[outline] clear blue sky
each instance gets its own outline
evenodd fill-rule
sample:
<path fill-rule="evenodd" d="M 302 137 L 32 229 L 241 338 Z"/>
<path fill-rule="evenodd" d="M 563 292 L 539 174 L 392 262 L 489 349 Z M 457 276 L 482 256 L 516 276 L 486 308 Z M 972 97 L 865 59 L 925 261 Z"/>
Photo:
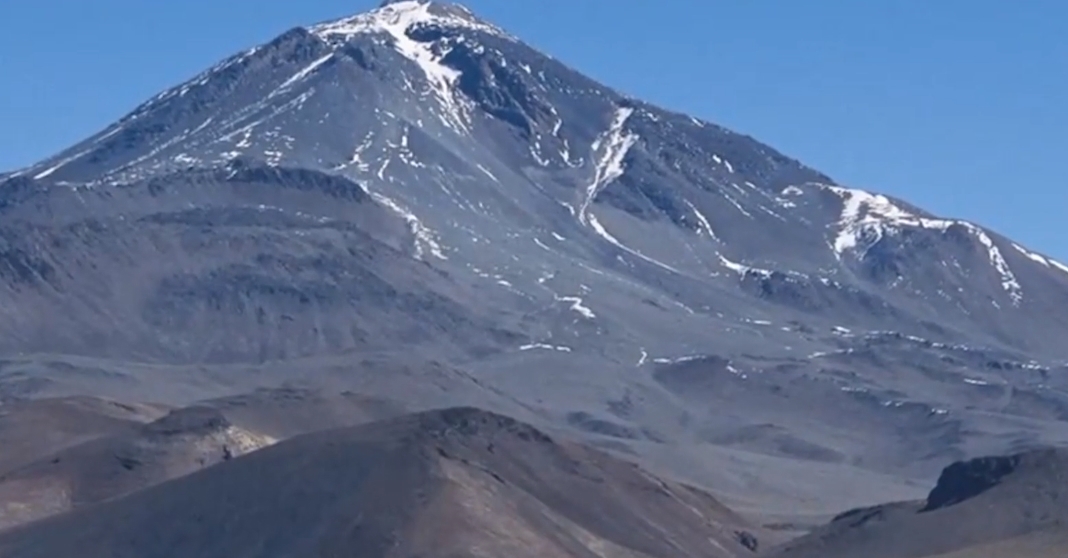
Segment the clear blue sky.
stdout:
<path fill-rule="evenodd" d="M 547 0 L 467 0 L 466 5 L 540 49 L 625 92 L 750 134 L 850 185 L 890 193 L 940 214 L 974 220 L 1068 262 L 1068 185 L 1066 178 L 1068 115 L 1068 0 Z M 100 129 L 148 97 L 191 76 L 229 54 L 267 40 L 291 27 L 362 11 L 378 4 L 370 0 L 0 0 L 0 169 L 12 169 L 36 161 Z"/>

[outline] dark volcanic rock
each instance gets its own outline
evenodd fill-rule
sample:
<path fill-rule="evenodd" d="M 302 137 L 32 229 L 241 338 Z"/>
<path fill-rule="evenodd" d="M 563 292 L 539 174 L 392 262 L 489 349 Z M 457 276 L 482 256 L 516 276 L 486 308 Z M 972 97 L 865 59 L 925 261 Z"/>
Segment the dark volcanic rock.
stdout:
<path fill-rule="evenodd" d="M 945 469 L 939 478 L 937 484 L 928 497 L 927 502 L 922 511 L 927 512 L 954 505 L 976 496 L 998 484 L 1004 477 L 1011 474 L 1020 463 L 1022 455 L 997 457 L 985 457 L 963 462 L 954 463 Z"/>

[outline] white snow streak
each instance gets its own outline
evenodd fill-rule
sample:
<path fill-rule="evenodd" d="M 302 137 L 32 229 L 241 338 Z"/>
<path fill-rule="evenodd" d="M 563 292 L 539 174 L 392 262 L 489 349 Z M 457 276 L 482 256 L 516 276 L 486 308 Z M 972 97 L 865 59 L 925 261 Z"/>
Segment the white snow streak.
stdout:
<path fill-rule="evenodd" d="M 476 164 L 476 167 L 490 178 L 496 182 L 499 182 L 498 178 L 494 174 L 481 164 Z"/>
<path fill-rule="evenodd" d="M 95 146 L 100 144 L 106 139 L 115 135 L 126 127 L 121 122 L 111 128 L 112 129 L 100 135 L 93 140 L 90 147 L 61 160 L 54 165 L 34 175 L 33 179 L 41 179 L 49 176 L 64 166 L 86 155 L 92 151 Z M 35 167 L 29 167 L 9 175 L 10 178 L 21 176 L 33 171 Z"/>
<path fill-rule="evenodd" d="M 623 244 L 606 230 L 592 213 L 587 215 L 589 224 L 597 234 L 607 241 L 619 248 L 648 262 L 667 270 L 675 273 L 682 274 L 679 270 L 667 264 L 653 258 L 647 256 Z"/>
<path fill-rule="evenodd" d="M 589 210 L 594 200 L 601 190 L 624 173 L 623 160 L 630 149 L 637 142 L 638 136 L 624 131 L 626 122 L 633 113 L 632 108 L 618 108 L 609 129 L 596 139 L 591 147 L 594 154 L 601 153 L 595 166 L 594 178 L 587 188 L 585 197 L 577 212 L 579 222 L 592 228 L 594 232 L 610 243 L 623 250 L 657 266 L 676 273 L 681 273 L 677 269 L 626 246 L 607 231 Z"/>
<path fill-rule="evenodd" d="M 570 309 L 575 312 L 579 313 L 583 317 L 587 319 L 592 319 L 596 318 L 595 313 L 588 307 L 583 305 L 583 299 L 579 297 L 569 296 L 563 297 L 556 297 L 556 300 L 562 302 L 567 302 L 571 303 Z"/>
<path fill-rule="evenodd" d="M 556 346 L 548 344 L 540 343 L 535 343 L 533 344 L 529 344 L 519 347 L 519 351 L 525 351 L 537 349 L 551 350 L 561 352 L 570 352 L 573 350 L 571 348 L 564 346 Z"/>
<path fill-rule="evenodd" d="M 723 197 L 728 201 L 741 213 L 747 217 L 752 218 L 752 214 L 750 213 L 741 206 L 739 202 L 724 192 Z"/>
<path fill-rule="evenodd" d="M 690 201 L 684 199 L 684 201 L 694 213 L 697 218 L 700 225 L 698 230 L 698 234 L 704 232 L 710 238 L 718 241 L 717 237 L 713 231 L 709 222 L 705 215 L 700 212 Z"/>
<path fill-rule="evenodd" d="M 283 92 L 293 85 L 309 76 L 319 67 L 333 57 L 334 53 L 332 52 L 316 60 L 289 78 L 268 95 L 267 100 Z"/>
<path fill-rule="evenodd" d="M 769 270 L 752 267 L 732 261 L 720 254 L 719 257 L 721 263 L 730 270 L 742 275 L 752 272 L 769 278 L 773 273 Z"/>
<path fill-rule="evenodd" d="M 424 225 L 415 214 L 392 199 L 380 193 L 371 191 L 361 182 L 361 188 L 377 202 L 396 213 L 408 223 L 410 230 L 416 239 L 415 246 L 415 259 L 422 259 L 424 254 L 424 244 L 434 257 L 443 260 L 448 260 L 437 240 L 433 231 Z"/>
<path fill-rule="evenodd" d="M 1016 243 L 1012 244 L 1015 249 L 1026 257 L 1048 268 L 1054 268 L 1068 274 L 1068 266 L 1052 259 L 1030 251 Z"/>
<path fill-rule="evenodd" d="M 653 363 L 664 364 L 676 364 L 694 361 L 706 358 L 706 355 L 690 355 L 689 356 L 675 357 L 676 358 L 661 357 L 652 359 Z"/>
<path fill-rule="evenodd" d="M 66 165 L 89 153 L 92 149 L 91 148 L 79 152 L 61 160 L 53 166 L 33 176 L 34 179 L 42 179 L 47 177 Z"/>
<path fill-rule="evenodd" d="M 1001 276 L 1001 283 L 1004 290 L 1009 293 L 1010 297 L 1015 304 L 1019 304 L 1023 297 L 1021 286 L 1002 255 L 999 249 L 990 237 L 980 228 L 969 223 L 961 223 L 971 231 L 987 249 L 989 259 L 991 263 Z"/>
<path fill-rule="evenodd" d="M 592 149 L 595 153 L 604 148 L 602 154 L 596 164 L 594 178 L 587 188 L 586 196 L 578 211 L 578 216 L 580 223 L 592 226 L 588 212 L 591 205 L 599 192 L 611 182 L 623 174 L 623 160 L 629 150 L 638 139 L 636 135 L 624 132 L 624 125 L 633 112 L 632 108 L 618 108 L 610 128 L 593 142 Z"/>
<path fill-rule="evenodd" d="M 409 29 L 422 25 L 429 25 L 476 30 L 500 36 L 506 36 L 499 29 L 471 18 L 450 14 L 431 13 L 429 3 L 411 0 L 386 5 L 367 13 L 329 23 L 314 26 L 309 30 L 325 40 L 335 37 L 346 38 L 354 35 L 366 33 L 388 33 L 394 40 L 394 48 L 401 54 L 416 64 L 423 71 L 432 92 L 446 110 L 446 116 L 440 117 L 443 123 L 459 132 L 466 129 L 464 105 L 455 92 L 455 83 L 461 72 L 440 63 L 447 52 L 435 52 L 430 45 L 413 40 L 408 34 Z"/>
<path fill-rule="evenodd" d="M 1058 261 L 1050 259 L 1049 262 L 1052 267 L 1056 268 L 1065 273 L 1068 273 L 1068 266 Z"/>

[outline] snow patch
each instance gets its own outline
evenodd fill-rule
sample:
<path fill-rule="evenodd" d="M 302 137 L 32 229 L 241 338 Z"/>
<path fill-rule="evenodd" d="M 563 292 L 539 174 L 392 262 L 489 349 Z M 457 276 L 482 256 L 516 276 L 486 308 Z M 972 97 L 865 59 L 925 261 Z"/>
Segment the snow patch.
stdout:
<path fill-rule="evenodd" d="M 725 193 L 724 192 L 723 197 L 729 202 L 741 213 L 745 216 L 751 218 L 753 217 L 740 203 L 730 196 Z"/>
<path fill-rule="evenodd" d="M 653 362 L 659 364 L 677 364 L 699 360 L 706 357 L 703 355 L 691 355 L 672 358 L 661 357 L 652 359 Z"/>
<path fill-rule="evenodd" d="M 407 222 L 410 230 L 415 237 L 415 259 L 423 259 L 425 246 L 434 257 L 443 260 L 448 259 L 437 240 L 433 231 L 424 225 L 416 215 L 391 198 L 380 193 L 371 191 L 361 183 L 361 188 L 377 202 L 391 210 Z"/>
<path fill-rule="evenodd" d="M 1028 250 L 1018 244 L 1013 243 L 1013 247 L 1026 257 L 1048 268 L 1053 268 L 1068 274 L 1068 266 L 1057 261 Z"/>
<path fill-rule="evenodd" d="M 570 352 L 573 350 L 569 347 L 563 346 L 558 346 L 542 343 L 526 344 L 519 347 L 519 351 L 526 351 L 539 349 L 544 350 L 548 350 L 560 352 Z"/>
<path fill-rule="evenodd" d="M 311 27 L 309 31 L 326 40 L 333 38 L 346 39 L 354 35 L 369 33 L 386 33 L 394 39 L 394 48 L 401 54 L 416 64 L 424 73 L 432 93 L 446 110 L 446 116 L 441 117 L 443 124 L 460 132 L 466 129 L 464 106 L 455 92 L 455 84 L 461 73 L 441 63 L 447 52 L 435 52 L 431 45 L 414 40 L 407 34 L 410 29 L 417 26 L 432 25 L 455 28 L 473 29 L 502 36 L 497 28 L 470 18 L 449 14 L 431 13 L 431 4 L 414 0 L 388 4 L 370 12 L 353 17 Z"/>
<path fill-rule="evenodd" d="M 886 196 L 859 190 L 825 185 L 821 186 L 843 198 L 844 203 L 839 223 L 840 228 L 833 244 L 834 250 L 839 258 L 847 251 L 863 246 L 864 250 L 878 242 L 886 235 L 896 234 L 902 227 L 914 227 L 937 230 L 944 232 L 952 226 L 957 225 L 967 228 L 987 250 L 989 261 L 1001 277 L 1001 285 L 1017 306 L 1023 297 L 1021 286 L 995 243 L 983 229 L 969 222 L 934 218 L 917 215 L 902 208 Z"/>
<path fill-rule="evenodd" d="M 698 220 L 700 226 L 698 229 L 698 234 L 704 233 L 710 238 L 714 240 L 719 240 L 712 229 L 710 223 L 704 214 L 702 214 L 689 200 L 684 200 L 684 201 L 695 215 Z"/>
<path fill-rule="evenodd" d="M 1018 244 L 1013 243 L 1013 248 L 1026 257 L 1046 267 L 1049 267 L 1049 261 L 1043 256 L 1033 252 L 1031 252 Z"/>
<path fill-rule="evenodd" d="M 840 256 L 847 250 L 855 249 L 863 243 L 873 245 L 889 232 L 896 232 L 896 227 L 907 226 L 946 231 L 955 221 L 922 217 L 902 209 L 886 196 L 875 194 L 861 190 L 830 186 L 823 187 L 843 198 L 843 207 L 839 222 L 840 230 L 834 242 L 835 252 Z"/>
<path fill-rule="evenodd" d="M 854 353 L 854 349 L 842 349 L 844 350 L 829 351 L 825 351 L 817 352 L 813 353 L 808 356 L 809 359 L 819 359 L 837 355 L 846 355 Z"/>
<path fill-rule="evenodd" d="M 1001 277 L 1001 283 L 1003 288 L 1010 296 L 1014 304 L 1018 305 L 1023 297 L 1022 288 L 997 246 L 985 231 L 978 227 L 969 223 L 960 223 L 970 230 L 987 249 L 989 260 Z"/>
<path fill-rule="evenodd" d="M 772 271 L 768 270 L 749 266 L 730 260 L 721 254 L 720 253 L 719 258 L 721 263 L 730 270 L 735 272 L 741 275 L 745 275 L 749 273 L 754 273 L 762 276 L 766 278 L 772 276 Z"/>
<path fill-rule="evenodd" d="M 588 212 L 591 205 L 599 192 L 611 182 L 621 176 L 624 171 L 622 163 L 627 153 L 637 140 L 637 135 L 626 133 L 624 129 L 626 122 L 633 113 L 633 108 L 618 108 L 608 130 L 595 140 L 592 146 L 592 150 L 595 154 L 603 148 L 603 152 L 596 164 L 593 181 L 588 185 L 585 198 L 578 211 L 578 216 L 580 223 L 592 226 Z"/>
<path fill-rule="evenodd" d="M 355 35 L 385 31 L 397 24 L 398 20 L 403 20 L 413 24 L 435 25 L 447 28 L 472 30 L 507 38 L 512 38 L 501 29 L 472 17 L 469 12 L 461 15 L 452 10 L 446 11 L 436 10 L 432 13 L 428 2 L 421 0 L 408 0 L 386 4 L 369 12 L 309 27 L 309 31 L 324 39 L 339 37 L 344 39 Z"/>
<path fill-rule="evenodd" d="M 490 171 L 484 166 L 480 164 L 476 164 L 476 167 L 482 172 L 490 178 L 496 182 L 499 182 L 498 178 Z"/>
<path fill-rule="evenodd" d="M 318 68 L 328 61 L 335 55 L 332 52 L 314 61 L 306 67 L 296 73 L 280 85 L 268 95 L 267 99 L 273 98 L 287 90 L 293 85 L 308 77 Z"/>
<path fill-rule="evenodd" d="M 51 175 L 68 164 L 88 154 L 91 150 L 91 148 L 79 152 L 63 159 L 54 165 L 41 172 L 36 174 L 33 178 L 37 180 L 45 178 Z"/>
<path fill-rule="evenodd" d="M 556 300 L 562 302 L 567 302 L 571 303 L 570 310 L 580 314 L 584 319 L 595 319 L 596 317 L 595 313 L 588 307 L 583 305 L 583 299 L 579 297 L 569 296 L 563 297 L 556 297 Z"/>
<path fill-rule="evenodd" d="M 646 261 L 671 272 L 681 274 L 679 270 L 665 263 L 645 255 L 640 252 L 625 245 L 608 232 L 600 223 L 594 215 L 591 213 L 587 215 L 588 222 L 594 232 L 610 243 L 621 249 Z"/>

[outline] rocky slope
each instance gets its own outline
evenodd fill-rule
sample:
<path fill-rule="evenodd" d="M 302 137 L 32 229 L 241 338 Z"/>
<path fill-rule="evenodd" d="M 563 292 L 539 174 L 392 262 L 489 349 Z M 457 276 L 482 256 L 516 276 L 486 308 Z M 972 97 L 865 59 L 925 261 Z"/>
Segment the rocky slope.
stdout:
<path fill-rule="evenodd" d="M 135 429 L 70 447 L 0 475 L 0 531 L 71 510 L 85 507 L 179 477 L 275 443 L 276 439 L 232 425 L 219 411 L 208 406 L 176 410 L 157 420 Z"/>
<path fill-rule="evenodd" d="M 1011 556 L 1041 555 L 1063 546 L 1068 518 L 1068 506 L 1064 499 L 1064 479 L 1068 471 L 1068 453 L 1064 450 L 1046 449 L 1020 454 L 979 458 L 954 464 L 946 468 L 926 500 L 921 502 L 893 504 L 855 510 L 839 515 L 829 525 L 787 545 L 773 556 L 828 558 L 862 556 L 877 558 L 915 558 L 953 553 L 957 556 L 982 555 L 996 549 L 1019 549 Z"/>
<path fill-rule="evenodd" d="M 52 556 L 172 556 L 176 554 L 210 557 L 343 555 L 378 556 L 500 556 L 533 557 L 611 556 L 620 558 L 752 556 L 760 543 L 750 525 L 703 492 L 655 477 L 635 466 L 582 446 L 555 440 L 528 425 L 494 414 L 465 407 L 408 416 L 363 427 L 301 436 L 186 477 L 87 509 L 0 534 L 0 553 L 8 557 Z"/>

